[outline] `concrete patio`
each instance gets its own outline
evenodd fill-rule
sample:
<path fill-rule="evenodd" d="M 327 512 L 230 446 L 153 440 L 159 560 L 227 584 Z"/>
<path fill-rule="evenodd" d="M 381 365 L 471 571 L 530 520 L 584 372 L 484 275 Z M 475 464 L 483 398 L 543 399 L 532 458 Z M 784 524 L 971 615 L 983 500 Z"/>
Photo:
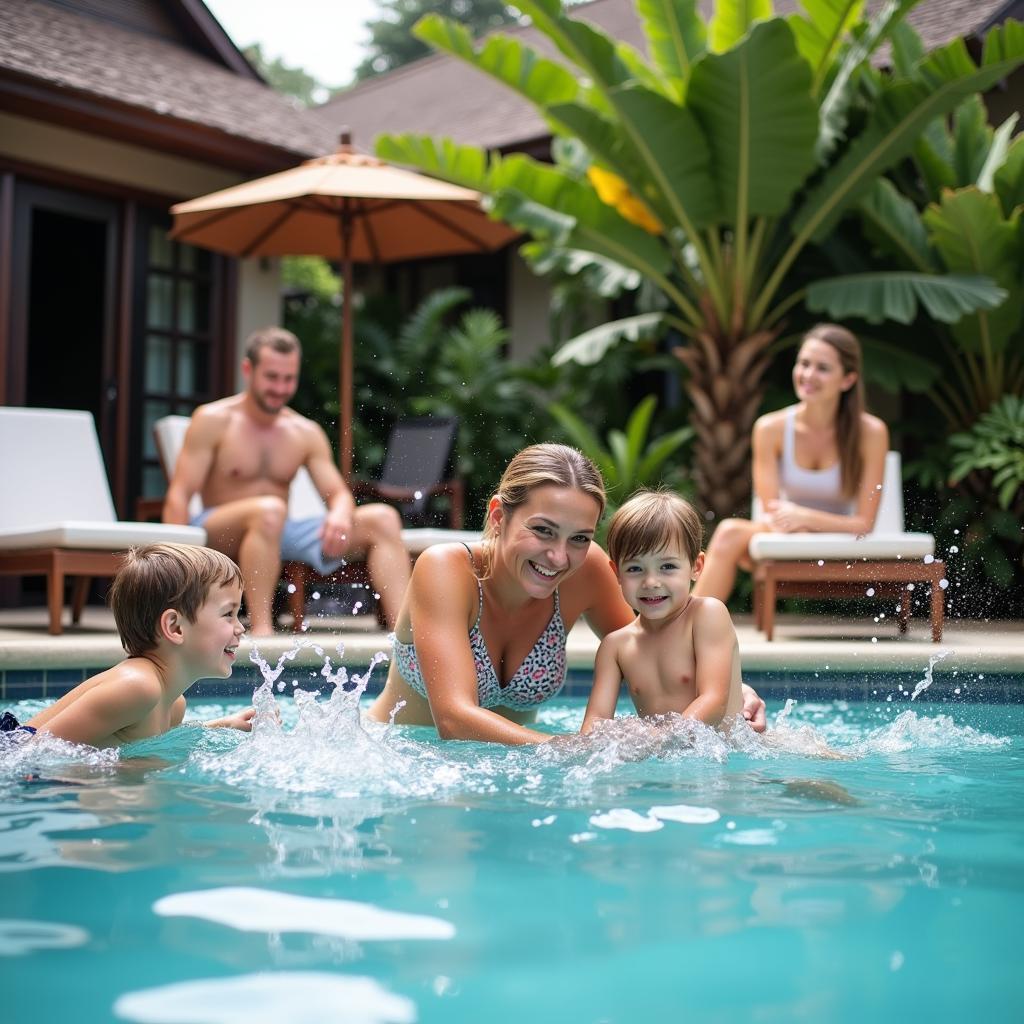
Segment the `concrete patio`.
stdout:
<path fill-rule="evenodd" d="M 916 671 L 925 667 L 931 654 L 947 651 L 941 669 L 1019 675 L 1024 687 L 1024 622 L 982 622 L 948 619 L 941 644 L 931 644 L 927 619 L 913 618 L 907 636 L 900 637 L 894 619 L 878 623 L 818 616 L 780 615 L 774 641 L 768 643 L 754 627 L 750 616 L 740 616 L 736 620 L 744 671 L 757 673 L 800 672 L 841 669 L 865 672 Z M 30 672 L 45 673 L 87 668 L 93 671 L 111 666 L 123 657 L 110 611 L 102 607 L 86 607 L 80 624 L 55 637 L 47 634 L 45 610 L 41 608 L 0 610 L 0 674 L 15 673 L 24 681 Z M 386 637 L 371 615 L 353 617 L 308 619 L 312 627 L 304 636 L 332 653 L 340 639 L 345 645 L 346 664 L 363 667 L 375 652 L 387 649 Z M 576 624 L 569 637 L 569 667 L 585 671 L 591 668 L 598 640 L 585 624 Z M 259 641 L 260 652 L 271 661 L 293 645 L 297 634 L 282 632 Z M 310 649 L 300 651 L 293 665 L 321 665 L 322 657 Z M 238 666 L 248 665 L 249 641 L 243 641 Z"/>

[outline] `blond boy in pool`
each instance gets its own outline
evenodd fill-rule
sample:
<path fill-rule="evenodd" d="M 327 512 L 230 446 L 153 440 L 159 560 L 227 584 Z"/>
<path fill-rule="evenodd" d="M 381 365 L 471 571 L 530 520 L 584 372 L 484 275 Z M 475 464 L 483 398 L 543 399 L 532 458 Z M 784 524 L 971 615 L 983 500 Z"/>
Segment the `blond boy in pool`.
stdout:
<path fill-rule="evenodd" d="M 13 728 L 50 734 L 64 740 L 99 747 L 108 747 L 159 735 L 181 724 L 187 704 L 183 692 L 199 678 L 230 676 L 243 629 L 238 617 L 242 593 L 242 576 L 234 561 L 210 548 L 173 544 L 154 544 L 130 550 L 111 588 L 109 600 L 127 659 L 83 682 L 22 726 Z M 211 727 L 228 727 L 250 732 L 253 708 L 204 724 Z"/>
<path fill-rule="evenodd" d="M 594 682 L 581 731 L 588 734 L 599 719 L 613 719 L 620 687 L 624 678 L 638 715 L 646 717 L 677 713 L 715 727 L 742 713 L 741 674 L 737 635 L 725 605 L 717 599 L 692 596 L 690 592 L 704 565 L 702 546 L 703 527 L 700 516 L 690 504 L 673 493 L 642 491 L 630 498 L 612 517 L 607 537 L 609 554 L 625 599 L 637 614 L 635 621 L 605 636 L 596 655 Z"/>

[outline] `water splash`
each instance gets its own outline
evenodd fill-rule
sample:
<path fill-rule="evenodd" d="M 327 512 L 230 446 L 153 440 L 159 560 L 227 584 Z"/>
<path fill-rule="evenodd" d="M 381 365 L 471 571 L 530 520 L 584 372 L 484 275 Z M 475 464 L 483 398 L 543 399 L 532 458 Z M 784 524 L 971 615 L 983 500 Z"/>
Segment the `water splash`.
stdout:
<path fill-rule="evenodd" d="M 282 654 L 272 669 L 254 645 L 249 656 L 264 678 L 252 697 L 256 710 L 252 733 L 230 751 L 196 750 L 180 771 L 185 773 L 195 769 L 252 791 L 297 794 L 329 794 L 333 798 L 389 795 L 406 797 L 435 795 L 458 782 L 459 772 L 437 749 L 394 736 L 392 728 L 361 720 L 359 705 L 376 667 L 389 659 L 383 651 L 374 654 L 365 673 L 351 675 L 343 664 L 344 644 L 336 645 L 338 663 L 311 640 L 298 639 L 294 647 Z M 291 709 L 279 704 L 274 685 L 301 648 L 310 648 L 325 660 L 319 674 L 331 689 L 326 700 L 320 691 L 295 687 Z M 295 719 L 290 728 L 285 725 L 285 718 Z"/>
<path fill-rule="evenodd" d="M 857 752 L 862 755 L 899 753 L 909 750 L 948 750 L 953 752 L 1004 747 L 1012 741 L 1009 737 L 999 737 L 965 725 L 959 725 L 948 715 L 925 716 L 909 709 L 897 715 L 892 722 L 868 732 L 857 744 Z"/>
<path fill-rule="evenodd" d="M 924 677 L 916 685 L 909 699 L 913 701 L 922 693 L 926 691 L 932 684 L 933 680 L 933 671 L 936 664 L 948 657 L 951 652 L 948 650 L 940 650 L 929 657 L 929 661 L 924 673 Z"/>
<path fill-rule="evenodd" d="M 0 792 L 5 786 L 17 784 L 40 773 L 53 777 L 56 771 L 74 781 L 77 772 L 85 781 L 97 774 L 117 768 L 121 758 L 119 748 L 99 748 L 60 739 L 42 731 L 33 736 L 26 734 L 0 734 Z"/>

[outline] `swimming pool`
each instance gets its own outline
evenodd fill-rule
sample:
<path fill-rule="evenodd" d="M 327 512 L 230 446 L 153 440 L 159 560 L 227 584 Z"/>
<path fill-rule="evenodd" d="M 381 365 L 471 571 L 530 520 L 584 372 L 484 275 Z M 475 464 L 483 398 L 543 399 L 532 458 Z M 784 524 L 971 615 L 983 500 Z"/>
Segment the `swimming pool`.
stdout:
<path fill-rule="evenodd" d="M 959 1020 L 1012 1018 L 1023 987 L 1011 962 L 1024 912 L 1024 708 L 1018 705 L 910 703 L 908 688 L 863 702 L 803 701 L 782 718 L 775 746 L 623 721 L 595 740 L 536 750 L 438 742 L 429 729 L 360 728 L 345 700 L 278 697 L 282 726 L 269 722 L 250 737 L 191 728 L 89 760 L 26 744 L 0 754 L 0 864 L 5 876 L 1 941 L 10 1021 L 389 1022 L 565 1021 L 570 1022 Z M 559 732 L 579 726 L 584 701 L 572 697 L 543 712 L 543 727 Z M 235 701 L 195 701 L 191 713 L 208 718 Z M 825 760 L 807 755 L 822 740 L 851 759 Z M 10 705 L 21 718 L 42 702 Z"/>

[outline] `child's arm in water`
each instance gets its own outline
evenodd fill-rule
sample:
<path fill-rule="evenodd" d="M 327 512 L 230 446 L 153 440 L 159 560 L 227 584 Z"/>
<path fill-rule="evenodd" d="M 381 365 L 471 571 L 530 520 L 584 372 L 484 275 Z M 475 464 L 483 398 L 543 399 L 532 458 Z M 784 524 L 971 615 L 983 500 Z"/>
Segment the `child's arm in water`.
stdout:
<path fill-rule="evenodd" d="M 241 711 L 216 719 L 191 723 L 206 728 L 230 728 L 245 732 L 251 732 L 253 727 L 252 722 L 255 715 L 255 707 L 249 707 Z M 185 697 L 181 695 L 175 703 L 172 709 L 170 728 L 176 728 L 182 724 L 186 707 Z"/>
<path fill-rule="evenodd" d="M 583 723 L 580 730 L 583 735 L 589 733 L 599 719 L 614 719 L 615 711 L 622 680 L 622 675 L 615 650 L 614 634 L 610 634 L 601 641 L 595 660 L 595 670 L 594 679 Z"/>
<path fill-rule="evenodd" d="M 252 732 L 252 721 L 255 715 L 255 707 L 249 707 L 240 712 L 214 720 L 205 721 L 200 724 L 207 728 L 230 728 L 245 732 Z"/>
<path fill-rule="evenodd" d="M 692 639 L 694 650 L 696 696 L 683 713 L 685 717 L 698 720 L 716 728 L 729 713 L 730 693 L 736 674 L 737 638 L 728 610 L 720 600 L 705 597 L 696 609 L 692 629 Z"/>

